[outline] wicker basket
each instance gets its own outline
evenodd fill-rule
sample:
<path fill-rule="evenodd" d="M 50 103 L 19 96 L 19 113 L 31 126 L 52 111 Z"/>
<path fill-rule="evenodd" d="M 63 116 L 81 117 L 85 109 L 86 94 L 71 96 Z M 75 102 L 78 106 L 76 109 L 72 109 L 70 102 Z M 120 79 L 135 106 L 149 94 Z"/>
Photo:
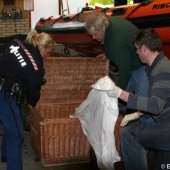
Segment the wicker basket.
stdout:
<path fill-rule="evenodd" d="M 94 58 L 72 57 L 60 57 L 56 58 L 48 58 L 45 63 L 45 65 L 47 84 L 42 88 L 41 95 L 41 101 L 50 102 L 60 103 L 71 102 L 79 102 L 83 100 L 87 95 L 89 93 L 90 87 L 97 80 L 105 75 L 109 74 L 108 73 L 109 68 L 109 64 L 107 60 L 98 60 Z"/>
<path fill-rule="evenodd" d="M 42 87 L 40 100 L 36 108 L 31 109 L 30 116 L 31 136 L 31 140 L 33 149 L 41 163 L 46 166 L 48 165 L 66 163 L 70 163 L 82 161 L 89 161 L 90 157 L 90 146 L 87 139 L 84 134 L 81 127 L 80 123 L 78 119 L 70 119 L 68 115 L 74 113 L 76 107 L 78 107 L 82 101 L 86 98 L 90 90 L 90 86 L 94 83 L 100 78 L 108 74 L 109 64 L 107 60 L 97 60 L 94 58 L 84 58 L 76 57 L 78 58 L 69 57 L 65 58 L 62 57 L 58 58 L 48 58 L 45 62 L 45 66 L 47 83 Z"/>
<path fill-rule="evenodd" d="M 79 105 L 79 103 L 65 104 L 47 103 L 42 103 L 36 108 L 31 110 L 31 136 L 33 149 L 37 156 L 41 161 L 42 164 L 45 165 L 61 163 L 69 163 L 81 161 L 89 161 L 89 152 L 90 146 L 85 136 L 82 131 L 80 123 L 78 119 L 69 119 L 68 114 L 74 112 L 75 107 Z M 57 115 L 57 111 L 61 111 Z"/>
<path fill-rule="evenodd" d="M 120 125 L 122 120 L 123 120 L 123 115 L 119 114 L 119 116 L 118 116 L 114 131 L 115 140 L 115 144 L 116 148 L 120 155 L 121 155 L 120 146 L 120 133 L 121 129 Z"/>

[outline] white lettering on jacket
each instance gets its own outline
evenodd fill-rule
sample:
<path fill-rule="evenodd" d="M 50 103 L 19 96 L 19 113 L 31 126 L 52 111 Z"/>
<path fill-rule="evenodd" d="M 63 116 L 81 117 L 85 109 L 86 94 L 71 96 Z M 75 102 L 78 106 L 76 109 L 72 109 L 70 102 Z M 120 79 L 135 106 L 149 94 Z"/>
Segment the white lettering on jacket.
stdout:
<path fill-rule="evenodd" d="M 21 47 L 17 46 L 12 46 L 14 45 L 10 46 L 10 53 L 13 53 L 15 55 L 21 66 L 22 67 L 26 66 L 27 64 L 24 60 L 24 59 L 20 53 L 19 54 L 18 49 Z"/>

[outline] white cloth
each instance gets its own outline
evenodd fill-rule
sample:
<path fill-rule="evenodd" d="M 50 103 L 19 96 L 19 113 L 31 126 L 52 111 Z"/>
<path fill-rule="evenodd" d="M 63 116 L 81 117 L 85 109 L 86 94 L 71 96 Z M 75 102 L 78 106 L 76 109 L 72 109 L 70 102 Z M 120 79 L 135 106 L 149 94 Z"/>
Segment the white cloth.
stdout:
<path fill-rule="evenodd" d="M 115 142 L 114 131 L 115 126 L 118 115 L 118 102 L 116 98 L 109 97 L 106 92 L 106 90 L 111 90 L 112 88 L 113 83 L 108 76 L 105 77 L 100 79 L 95 83 L 97 84 L 92 85 L 92 89 L 89 94 L 86 100 L 85 99 L 77 109 L 76 107 L 75 116 L 75 117 L 79 118 L 84 132 L 94 150 L 99 168 L 109 170 L 114 169 L 114 163 L 121 160 L 115 146 Z"/>

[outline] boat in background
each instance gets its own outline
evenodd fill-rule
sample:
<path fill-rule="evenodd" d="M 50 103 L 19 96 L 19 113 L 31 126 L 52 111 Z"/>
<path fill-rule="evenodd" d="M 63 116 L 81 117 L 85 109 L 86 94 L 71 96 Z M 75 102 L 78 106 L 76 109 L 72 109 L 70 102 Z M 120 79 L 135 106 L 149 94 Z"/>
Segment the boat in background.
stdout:
<path fill-rule="evenodd" d="M 100 12 L 105 12 L 107 16 L 112 16 L 121 17 L 125 18 L 136 25 L 139 29 L 151 27 L 155 29 L 155 30 L 160 36 L 162 40 L 163 44 L 163 49 L 168 58 L 170 58 L 170 0 L 147 0 L 137 4 L 122 6 L 115 7 L 102 9 L 94 9 L 87 7 L 82 8 L 81 12 L 77 13 L 78 14 L 61 15 L 57 17 L 50 17 L 46 19 L 42 18 L 37 22 L 35 29 L 39 32 L 45 32 L 50 34 L 54 39 L 57 44 L 63 44 L 66 48 L 71 48 L 82 54 L 86 56 L 95 56 L 103 51 L 102 45 L 98 42 L 92 39 L 92 37 L 88 35 L 87 31 L 85 29 L 85 19 L 90 13 L 95 11 Z"/>

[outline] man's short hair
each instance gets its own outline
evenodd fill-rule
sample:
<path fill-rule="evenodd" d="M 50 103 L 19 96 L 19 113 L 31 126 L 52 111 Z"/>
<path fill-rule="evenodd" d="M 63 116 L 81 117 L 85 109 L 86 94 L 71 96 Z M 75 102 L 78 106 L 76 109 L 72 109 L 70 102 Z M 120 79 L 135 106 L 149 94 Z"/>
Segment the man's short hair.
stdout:
<path fill-rule="evenodd" d="M 146 28 L 148 29 L 143 29 L 138 32 L 134 37 L 134 42 L 139 48 L 143 45 L 144 45 L 149 49 L 152 51 L 156 51 L 160 52 L 162 47 L 162 43 L 159 35 L 155 30 L 151 28 Z"/>

